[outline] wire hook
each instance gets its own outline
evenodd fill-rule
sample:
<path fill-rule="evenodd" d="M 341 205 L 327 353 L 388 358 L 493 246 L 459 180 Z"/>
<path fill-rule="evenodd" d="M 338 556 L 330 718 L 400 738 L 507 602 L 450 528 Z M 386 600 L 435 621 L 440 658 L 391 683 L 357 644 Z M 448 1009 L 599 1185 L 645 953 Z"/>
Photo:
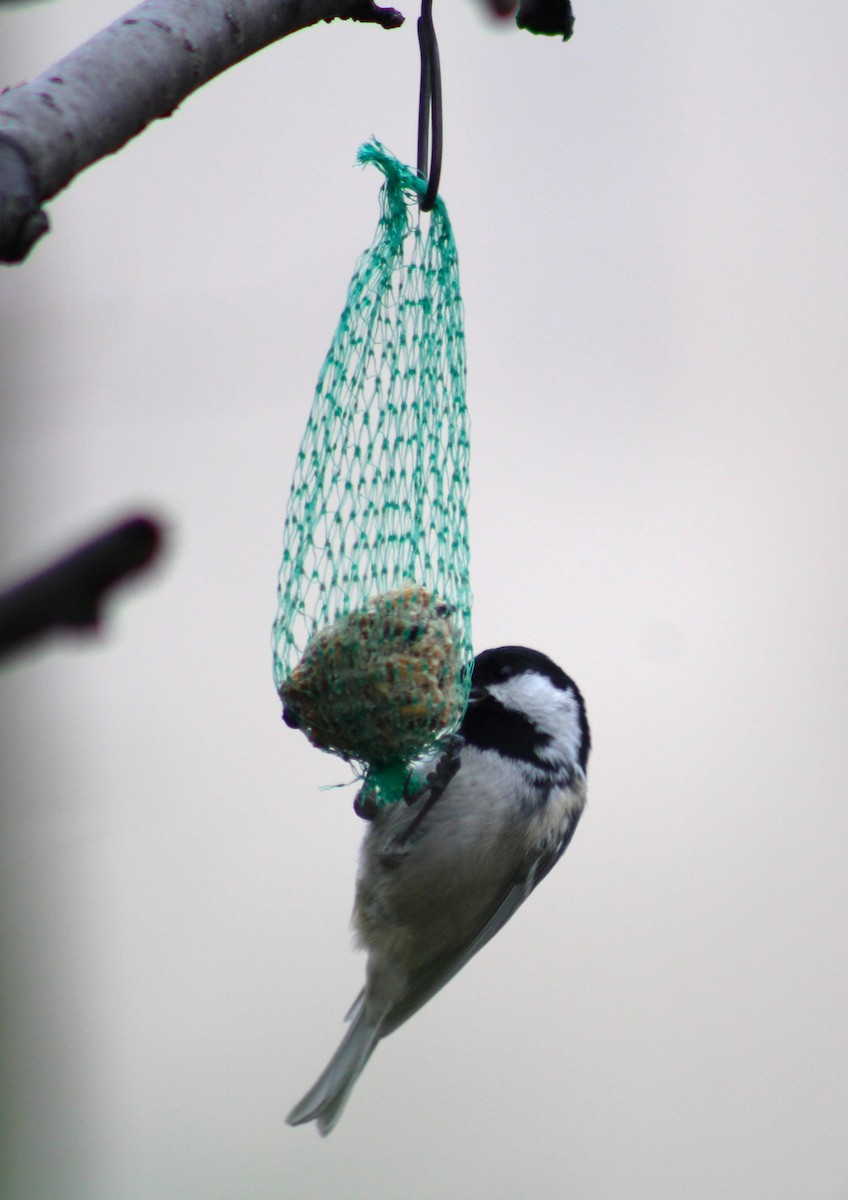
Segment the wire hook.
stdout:
<path fill-rule="evenodd" d="M 421 78 L 419 100 L 417 167 L 419 176 L 427 181 L 426 192 L 419 202 L 420 211 L 427 212 L 432 209 L 437 198 L 441 171 L 443 138 L 441 73 L 438 46 L 432 18 L 432 0 L 422 0 L 422 11 L 417 23 L 421 60 Z M 432 150 L 427 171 L 431 134 L 432 132 Z"/>

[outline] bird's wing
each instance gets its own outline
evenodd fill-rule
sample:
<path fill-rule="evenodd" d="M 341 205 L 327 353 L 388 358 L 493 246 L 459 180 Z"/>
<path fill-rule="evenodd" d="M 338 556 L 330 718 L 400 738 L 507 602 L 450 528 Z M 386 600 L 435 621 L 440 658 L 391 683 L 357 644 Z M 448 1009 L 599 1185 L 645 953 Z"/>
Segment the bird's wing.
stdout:
<path fill-rule="evenodd" d="M 582 810 L 577 810 L 569 822 L 559 843 L 547 853 L 533 857 L 501 896 L 476 934 L 456 951 L 425 964 L 412 975 L 405 996 L 383 1019 L 380 1032 L 383 1037 L 394 1031 L 426 1003 L 459 972 L 480 949 L 498 933 L 563 854 L 573 836 Z"/>

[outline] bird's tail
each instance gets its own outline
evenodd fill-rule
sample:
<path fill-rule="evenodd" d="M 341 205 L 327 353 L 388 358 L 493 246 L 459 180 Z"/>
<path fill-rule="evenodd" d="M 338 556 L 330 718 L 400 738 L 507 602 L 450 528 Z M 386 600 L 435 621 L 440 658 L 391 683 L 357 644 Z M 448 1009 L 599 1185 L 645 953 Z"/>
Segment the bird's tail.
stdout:
<path fill-rule="evenodd" d="M 339 1119 L 356 1081 L 367 1063 L 380 1037 L 380 1021 L 367 1016 L 365 1004 L 360 1001 L 354 1007 L 351 1026 L 330 1062 L 315 1084 L 287 1116 L 287 1123 L 292 1126 L 316 1120 L 320 1134 L 324 1137 L 331 1132 Z"/>

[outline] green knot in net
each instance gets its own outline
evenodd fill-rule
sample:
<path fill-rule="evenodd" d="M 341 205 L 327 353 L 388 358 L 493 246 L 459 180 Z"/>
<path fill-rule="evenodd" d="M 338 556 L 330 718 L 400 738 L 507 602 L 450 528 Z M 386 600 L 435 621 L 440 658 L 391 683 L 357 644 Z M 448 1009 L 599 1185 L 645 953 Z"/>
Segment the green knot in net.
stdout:
<path fill-rule="evenodd" d="M 472 660 L 467 512 L 469 450 L 463 320 L 455 242 L 444 203 L 438 199 L 424 231 L 416 202 L 426 184 L 374 141 L 360 148 L 359 162 L 374 164 L 384 175 L 380 219 L 374 242 L 358 262 L 333 342 L 321 369 L 307 427 L 299 450 L 287 509 L 273 642 L 275 682 L 288 722 L 303 729 L 313 744 L 355 762 L 378 803 L 397 801 L 409 784 L 411 765 L 457 727 L 467 702 Z"/>

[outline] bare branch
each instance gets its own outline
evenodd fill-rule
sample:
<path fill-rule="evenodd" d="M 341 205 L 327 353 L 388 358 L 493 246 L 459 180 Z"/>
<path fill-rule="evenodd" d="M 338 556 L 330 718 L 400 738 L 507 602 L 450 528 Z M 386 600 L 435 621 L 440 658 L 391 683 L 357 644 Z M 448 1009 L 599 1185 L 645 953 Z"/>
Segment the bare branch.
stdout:
<path fill-rule="evenodd" d="M 148 517 L 134 517 L 111 528 L 25 581 L 0 595 L 0 658 L 33 639 L 55 629 L 77 629 L 94 628 L 99 624 L 101 604 L 105 593 L 117 583 L 145 567 L 157 556 L 162 544 L 162 528 Z"/>
<path fill-rule="evenodd" d="M 275 41 L 309 25 L 338 18 L 377 23 L 386 29 L 398 27 L 405 18 L 393 8 L 382 8 L 370 0 L 146 0 L 33 81 L 0 93 L 0 261 L 20 262 L 49 225 L 40 206 L 66 186 L 83 169 L 109 153 L 114 153 L 155 119 L 169 116 L 188 95 L 219 73 Z"/>

